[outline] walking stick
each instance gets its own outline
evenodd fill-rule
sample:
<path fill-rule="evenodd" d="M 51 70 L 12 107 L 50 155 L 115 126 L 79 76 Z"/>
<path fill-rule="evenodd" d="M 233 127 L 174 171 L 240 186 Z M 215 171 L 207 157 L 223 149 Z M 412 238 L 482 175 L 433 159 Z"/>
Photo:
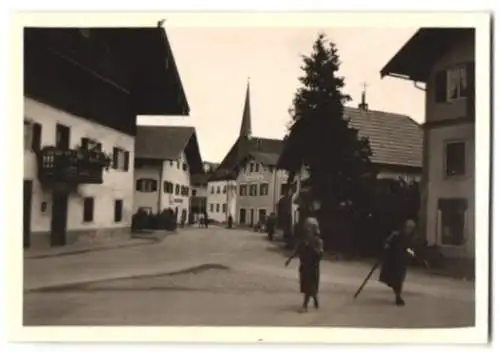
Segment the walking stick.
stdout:
<path fill-rule="evenodd" d="M 357 297 L 361 292 L 367 283 L 369 279 L 370 279 L 374 272 L 378 267 L 380 263 L 378 260 L 373 266 L 361 285 L 354 295 L 353 299 L 356 299 Z"/>

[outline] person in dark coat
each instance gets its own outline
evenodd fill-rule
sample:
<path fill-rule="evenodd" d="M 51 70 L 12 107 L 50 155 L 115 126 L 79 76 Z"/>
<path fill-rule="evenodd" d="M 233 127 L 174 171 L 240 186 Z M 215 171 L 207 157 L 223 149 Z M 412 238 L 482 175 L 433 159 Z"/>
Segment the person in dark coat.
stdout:
<path fill-rule="evenodd" d="M 228 227 L 230 230 L 233 226 L 233 218 L 231 214 L 228 217 Z"/>
<path fill-rule="evenodd" d="M 416 225 L 415 221 L 410 219 L 406 220 L 401 230 L 393 232 L 387 239 L 384 244 L 384 251 L 382 261 L 382 265 L 379 278 L 380 282 L 384 283 L 392 289 L 396 296 L 396 305 L 401 306 L 406 305 L 401 295 L 403 286 L 405 279 L 410 256 L 414 256 L 414 252 L 410 248 L 412 237 L 414 236 Z"/>
<path fill-rule="evenodd" d="M 315 218 L 310 217 L 304 220 L 303 234 L 299 240 L 291 257 L 284 263 L 287 267 L 294 257 L 299 256 L 300 262 L 299 269 L 300 287 L 300 291 L 304 296 L 302 307 L 305 313 L 308 308 L 308 304 L 311 297 L 313 298 L 315 307 L 317 310 L 319 306 L 318 294 L 320 274 L 320 262 L 323 251 L 323 242 L 320 237 L 319 224 Z"/>
<path fill-rule="evenodd" d="M 273 241 L 273 237 L 275 232 L 276 224 L 277 221 L 276 216 L 274 212 L 273 212 L 267 217 L 266 222 L 266 232 L 268 235 L 268 239 L 271 241 Z"/>

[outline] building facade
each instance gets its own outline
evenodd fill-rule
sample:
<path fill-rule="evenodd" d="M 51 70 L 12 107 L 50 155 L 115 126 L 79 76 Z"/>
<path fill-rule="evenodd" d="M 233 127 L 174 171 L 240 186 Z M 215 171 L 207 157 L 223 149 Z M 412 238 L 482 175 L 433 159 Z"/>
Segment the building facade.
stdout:
<path fill-rule="evenodd" d="M 246 96 L 243 111 L 240 133 L 236 141 L 222 162 L 211 175 L 208 185 L 208 195 L 209 217 L 219 222 L 226 222 L 229 216 L 232 216 L 234 223 L 246 226 L 253 226 L 263 219 L 276 209 L 276 205 L 279 199 L 280 186 L 283 182 L 283 173 L 276 170 L 276 163 L 281 151 L 282 141 L 277 139 L 262 138 L 253 136 L 251 128 L 250 93 L 249 86 L 247 86 Z"/>
<path fill-rule="evenodd" d="M 166 209 L 172 209 L 177 216 L 177 222 L 188 222 L 190 214 L 191 197 L 193 190 L 191 176 L 203 171 L 195 129 L 191 127 L 138 126 L 136 141 L 136 149 L 134 175 L 135 188 L 134 203 L 134 213 L 140 209 L 156 214 Z"/>
<path fill-rule="evenodd" d="M 425 220 L 425 235 L 429 245 L 438 245 L 445 256 L 460 258 L 474 258 L 475 248 L 474 209 L 474 191 L 475 78 L 475 29 L 439 28 L 422 28 L 409 40 L 382 70 L 382 76 L 394 76 L 425 84 L 426 110 L 424 129 L 424 143 L 423 204 L 422 213 Z"/>
<path fill-rule="evenodd" d="M 24 247 L 60 246 L 71 243 L 83 237 L 92 238 L 122 233 L 129 227 L 133 210 L 133 182 L 135 119 L 138 114 L 184 114 L 189 110 L 164 30 L 160 28 L 138 28 L 132 29 L 26 28 L 24 32 L 24 206 Z M 132 71 L 142 73 L 144 77 L 158 77 L 150 81 L 130 83 Z M 162 102 L 141 94 L 143 89 L 167 97 Z M 133 50 L 144 50 L 150 54 L 149 58 L 138 59 Z M 172 83 L 169 89 L 159 86 L 155 80 L 166 80 Z M 172 62 L 170 69 L 165 69 L 165 60 Z M 102 52 L 101 47 L 108 47 L 110 51 Z"/>

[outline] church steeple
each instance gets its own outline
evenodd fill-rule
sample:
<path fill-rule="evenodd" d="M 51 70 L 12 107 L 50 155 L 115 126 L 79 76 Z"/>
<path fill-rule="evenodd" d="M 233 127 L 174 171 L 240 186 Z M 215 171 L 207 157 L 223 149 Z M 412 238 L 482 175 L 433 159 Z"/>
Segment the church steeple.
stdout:
<path fill-rule="evenodd" d="M 251 120 L 250 99 L 250 90 L 249 79 L 247 82 L 247 86 L 246 95 L 243 113 L 242 121 L 240 131 L 240 137 L 244 137 L 245 138 L 250 139 L 252 134 L 251 127 Z"/>

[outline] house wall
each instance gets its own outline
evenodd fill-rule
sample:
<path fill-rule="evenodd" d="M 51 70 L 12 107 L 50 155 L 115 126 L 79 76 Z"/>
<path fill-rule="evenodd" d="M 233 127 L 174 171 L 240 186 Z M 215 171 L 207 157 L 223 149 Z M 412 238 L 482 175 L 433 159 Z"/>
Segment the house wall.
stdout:
<path fill-rule="evenodd" d="M 383 169 L 378 173 L 377 174 L 377 178 L 380 179 L 392 179 L 397 180 L 401 178 L 402 178 L 407 182 L 420 182 L 421 180 L 421 172 L 401 172 L 389 170 L 385 170 Z"/>
<path fill-rule="evenodd" d="M 207 214 L 209 218 L 219 222 L 227 222 L 228 217 L 230 214 L 235 222 L 236 218 L 236 208 L 237 198 L 236 193 L 237 189 L 235 180 L 221 180 L 219 181 L 212 181 L 208 183 L 207 192 Z M 223 204 L 227 204 L 227 211 L 223 213 Z M 219 211 L 217 211 L 217 203 L 219 206 Z"/>
<path fill-rule="evenodd" d="M 161 203 L 162 209 L 171 208 L 175 211 L 177 210 L 178 218 L 179 223 L 181 220 L 181 215 L 184 210 L 186 213 L 186 222 L 189 217 L 191 190 L 191 181 L 190 172 L 185 153 L 183 152 L 177 160 L 168 160 L 163 163 L 163 169 L 162 173 L 164 181 L 172 182 L 174 185 L 174 191 L 172 194 L 166 193 L 166 189 L 163 188 L 163 181 L 162 184 Z M 179 189 L 181 190 L 183 186 L 189 187 L 189 191 L 187 195 L 182 195 L 180 191 L 176 195 L 176 185 L 180 185 Z M 182 169 L 185 164 L 186 170 Z"/>
<path fill-rule="evenodd" d="M 427 180 L 424 191 L 425 196 L 424 211 L 426 218 L 426 237 L 429 243 L 440 245 L 445 256 L 461 258 L 474 258 L 475 247 L 474 212 L 474 162 L 474 122 L 456 124 L 449 124 L 445 126 L 429 126 L 427 132 L 427 139 L 424 151 L 429 166 L 424 171 Z M 435 99 L 435 77 L 437 72 L 457 64 L 462 64 L 474 61 L 475 50 L 474 45 L 474 39 L 473 34 L 457 44 L 445 55 L 438 60 L 432 69 L 427 85 L 426 104 L 426 122 L 433 122 L 467 117 L 467 98 L 451 102 L 437 103 Z M 439 198 L 466 198 L 468 202 L 468 208 L 466 216 L 466 243 L 460 246 L 443 246 L 440 239 L 439 226 L 440 218 L 437 203 Z M 445 164 L 444 159 L 445 141 L 466 141 L 466 175 L 461 177 L 447 178 L 445 174 Z"/>
<path fill-rule="evenodd" d="M 178 217 L 177 219 L 180 223 L 182 211 L 186 210 L 186 220 L 188 219 L 189 213 L 189 202 L 191 194 L 190 179 L 190 173 L 184 153 L 176 160 L 167 160 L 162 162 L 160 166 L 156 166 L 146 165 L 136 168 L 134 172 L 134 185 L 137 180 L 143 178 L 153 179 L 158 181 L 157 192 L 145 192 L 135 191 L 134 210 L 135 211 L 142 207 L 150 207 L 154 213 L 160 212 L 167 208 L 171 208 L 175 211 L 177 208 Z M 167 193 L 167 189 L 164 186 L 164 181 L 173 183 L 173 193 Z M 180 191 L 182 186 L 190 187 L 188 195 L 182 195 Z M 176 185 L 179 185 L 179 194 L 176 194 Z M 183 164 L 185 164 L 187 169 L 183 170 Z"/>
<path fill-rule="evenodd" d="M 237 213 L 236 220 L 238 224 L 243 224 L 240 218 L 240 210 L 245 209 L 246 214 L 244 224 L 248 225 L 257 223 L 259 219 L 259 210 L 265 210 L 267 216 L 272 212 L 276 212 L 276 205 L 280 199 L 281 185 L 287 182 L 287 173 L 283 170 L 278 170 L 274 167 L 270 168 L 254 161 L 250 161 L 240 172 L 237 179 Z M 248 192 L 246 196 L 241 196 L 239 192 L 241 185 L 246 185 L 249 193 L 249 187 L 254 184 L 257 185 L 257 196 L 250 196 Z M 268 185 L 268 195 L 260 196 L 260 185 L 264 183 Z M 250 164 L 259 164 L 259 172 L 250 171 Z M 251 216 L 253 209 L 253 218 Z"/>
<path fill-rule="evenodd" d="M 134 187 L 137 180 L 142 179 L 152 179 L 157 181 L 158 186 L 157 191 L 153 192 L 141 192 L 136 189 L 134 195 L 134 214 L 140 208 L 151 208 L 152 213 L 157 213 L 159 209 L 158 210 L 159 200 L 159 191 L 161 184 L 161 167 L 157 165 L 143 165 L 139 167 L 135 167 L 134 172 Z"/>
<path fill-rule="evenodd" d="M 466 241 L 464 245 L 460 246 L 447 246 L 442 248 L 445 255 L 453 257 L 473 257 L 475 249 L 474 226 L 474 153 L 475 149 L 474 144 L 474 124 L 468 123 L 458 125 L 436 128 L 429 131 L 429 163 L 428 174 L 426 214 L 427 219 L 426 230 L 426 236 L 429 243 L 442 246 L 439 231 L 439 222 L 438 199 L 443 198 L 464 198 L 468 200 L 468 206 L 466 222 Z M 446 177 L 445 172 L 445 143 L 454 140 L 466 141 L 466 172 L 465 176 L 452 177 Z"/>
<path fill-rule="evenodd" d="M 70 194 L 68 201 L 68 212 L 67 223 L 68 235 L 67 241 L 71 242 L 82 234 L 89 234 L 98 235 L 106 230 L 122 230 L 129 227 L 133 210 L 133 169 L 134 141 L 133 137 L 85 119 L 54 108 L 30 98 L 24 97 L 24 119 L 41 124 L 41 147 L 55 145 L 56 131 L 56 124 L 60 123 L 70 127 L 70 148 L 81 144 L 81 138 L 85 137 L 100 141 L 104 153 L 112 153 L 113 147 L 119 147 L 130 152 L 129 171 L 124 171 L 111 169 L 103 172 L 103 184 L 88 184 L 79 186 L 77 194 Z M 32 180 L 31 238 L 32 246 L 46 245 L 50 243 L 52 196 L 52 192 L 41 187 L 37 177 L 37 165 L 35 153 L 30 150 L 24 150 L 24 180 Z M 94 197 L 94 221 L 89 223 L 83 223 L 83 197 Z M 119 222 L 114 222 L 114 202 L 118 199 L 123 200 L 123 220 Z M 45 211 L 41 211 L 43 201 L 46 205 Z"/>

